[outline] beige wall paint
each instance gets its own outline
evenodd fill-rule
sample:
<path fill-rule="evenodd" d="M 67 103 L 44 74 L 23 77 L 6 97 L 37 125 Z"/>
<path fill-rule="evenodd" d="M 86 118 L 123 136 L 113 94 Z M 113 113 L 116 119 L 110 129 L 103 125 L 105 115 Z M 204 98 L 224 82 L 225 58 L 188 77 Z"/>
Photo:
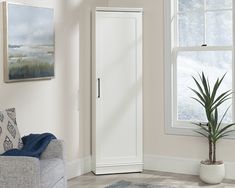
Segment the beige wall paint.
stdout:
<path fill-rule="evenodd" d="M 55 9 L 55 41 L 56 47 L 55 64 L 55 79 L 43 81 L 25 82 L 13 83 L 7 84 L 3 82 L 3 65 L 0 66 L 0 109 L 15 107 L 17 111 L 17 119 L 19 129 L 22 135 L 33 133 L 51 132 L 59 138 L 64 139 L 66 143 L 67 155 L 69 162 L 85 156 L 90 155 L 90 10 L 93 6 L 102 4 L 102 0 L 49 0 L 45 1 L 27 0 L 13 0 L 12 2 L 45 7 L 50 7 Z M 2 11 L 0 11 L 0 62 L 3 62 L 3 55 L 2 16 Z M 79 84 L 80 86 L 80 93 L 78 96 Z"/>
<path fill-rule="evenodd" d="M 163 19 L 164 9 L 163 4 L 165 0 L 107 0 L 106 3 L 108 6 L 125 7 L 144 7 L 144 153 L 148 155 L 159 155 L 173 157 L 180 157 L 194 159 L 205 159 L 207 156 L 207 142 L 202 138 L 198 137 L 182 136 L 166 135 L 164 131 L 164 17 Z M 235 162 L 235 140 L 222 140 L 218 146 L 218 159 L 222 159 L 226 161 Z"/>

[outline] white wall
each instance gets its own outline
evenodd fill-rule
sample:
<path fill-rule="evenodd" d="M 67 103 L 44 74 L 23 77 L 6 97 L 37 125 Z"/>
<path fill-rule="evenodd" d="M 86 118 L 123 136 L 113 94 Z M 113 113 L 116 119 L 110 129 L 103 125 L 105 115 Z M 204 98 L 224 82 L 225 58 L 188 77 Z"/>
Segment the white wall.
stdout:
<path fill-rule="evenodd" d="M 44 1 L 30 0 L 14 0 L 10 2 L 23 3 L 29 5 L 33 5 L 45 7 L 50 7 L 55 9 L 55 61 L 55 79 L 42 81 L 11 83 L 7 84 L 3 82 L 3 63 L 0 66 L 0 109 L 15 107 L 17 111 L 17 118 L 19 130 L 22 135 L 33 133 L 52 132 L 59 138 L 64 139 L 66 143 L 67 155 L 68 161 L 73 162 L 90 154 L 90 10 L 93 6 L 101 4 L 102 0 L 98 1 L 92 0 L 50 0 Z M 2 11 L 0 11 L 0 62 L 3 62 L 3 56 L 2 17 Z M 78 108 L 79 98 L 78 94 L 80 84 L 80 119 Z"/>
<path fill-rule="evenodd" d="M 206 159 L 207 155 L 207 143 L 204 139 L 199 137 L 183 136 L 166 135 L 164 131 L 164 17 L 163 19 L 164 9 L 163 4 L 164 0 L 106 0 L 106 5 L 120 7 L 120 6 L 133 7 L 144 7 L 144 152 L 146 159 L 153 158 L 159 159 L 160 157 L 164 156 L 168 159 L 170 157 L 174 159 L 178 158 L 182 159 L 197 160 Z M 218 145 L 218 158 L 228 162 L 235 162 L 235 140 L 223 140 Z M 158 161 L 154 162 L 158 164 Z"/>

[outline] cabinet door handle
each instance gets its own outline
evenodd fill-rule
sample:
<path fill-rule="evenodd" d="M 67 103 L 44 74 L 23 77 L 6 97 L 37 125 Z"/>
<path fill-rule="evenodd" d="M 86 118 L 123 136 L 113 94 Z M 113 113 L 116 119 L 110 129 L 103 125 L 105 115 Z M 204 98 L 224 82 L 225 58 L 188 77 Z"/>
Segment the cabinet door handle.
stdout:
<path fill-rule="evenodd" d="M 98 98 L 100 98 L 100 78 L 98 78 Z"/>

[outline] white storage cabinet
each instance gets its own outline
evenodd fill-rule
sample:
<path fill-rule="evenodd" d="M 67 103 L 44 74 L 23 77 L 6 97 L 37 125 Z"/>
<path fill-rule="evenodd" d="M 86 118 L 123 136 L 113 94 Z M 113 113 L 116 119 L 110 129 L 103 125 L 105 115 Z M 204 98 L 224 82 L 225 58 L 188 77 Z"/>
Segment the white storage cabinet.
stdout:
<path fill-rule="evenodd" d="M 93 35 L 92 44 L 93 48 L 92 65 L 92 171 L 96 174 L 124 173 L 129 172 L 140 172 L 143 168 L 143 146 L 142 95 L 142 9 L 116 8 L 96 8 L 93 15 Z"/>

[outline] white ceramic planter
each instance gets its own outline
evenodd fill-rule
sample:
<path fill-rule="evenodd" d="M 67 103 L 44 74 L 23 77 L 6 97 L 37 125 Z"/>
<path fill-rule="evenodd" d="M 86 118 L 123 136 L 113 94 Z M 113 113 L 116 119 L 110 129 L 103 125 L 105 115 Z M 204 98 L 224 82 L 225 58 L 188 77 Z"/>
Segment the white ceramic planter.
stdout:
<path fill-rule="evenodd" d="M 200 179 L 204 182 L 210 184 L 218 184 L 222 182 L 222 181 L 225 177 L 225 166 L 222 162 L 222 164 L 209 165 L 201 163 L 200 166 Z"/>

